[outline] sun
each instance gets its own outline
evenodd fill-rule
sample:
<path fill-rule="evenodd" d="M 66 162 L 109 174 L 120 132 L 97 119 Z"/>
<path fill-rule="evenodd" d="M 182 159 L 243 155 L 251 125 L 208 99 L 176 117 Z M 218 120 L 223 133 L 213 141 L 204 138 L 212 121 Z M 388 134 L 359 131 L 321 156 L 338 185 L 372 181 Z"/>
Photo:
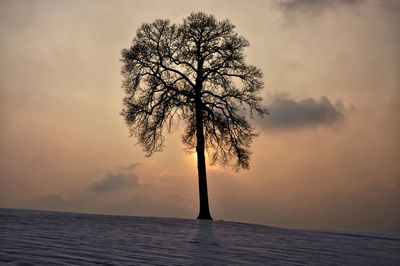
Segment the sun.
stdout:
<path fill-rule="evenodd" d="M 198 164 L 197 163 L 197 153 L 195 150 L 192 154 L 192 156 L 194 163 Z M 207 163 L 208 161 L 208 153 L 209 152 L 205 151 L 205 159 Z"/>

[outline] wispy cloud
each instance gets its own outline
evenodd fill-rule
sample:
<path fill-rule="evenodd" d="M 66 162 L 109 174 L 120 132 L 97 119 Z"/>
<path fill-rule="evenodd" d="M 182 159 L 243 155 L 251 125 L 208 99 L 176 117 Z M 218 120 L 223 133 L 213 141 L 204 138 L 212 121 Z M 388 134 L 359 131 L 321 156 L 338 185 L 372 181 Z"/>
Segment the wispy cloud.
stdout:
<path fill-rule="evenodd" d="M 319 15 L 325 11 L 332 8 L 336 7 L 340 5 L 348 5 L 346 6 L 354 5 L 363 1 L 357 0 L 334 0 L 336 1 L 328 0 L 282 0 L 277 2 L 277 6 L 287 15 L 291 15 L 296 13 L 300 13 L 312 15 Z"/>
<path fill-rule="evenodd" d="M 130 171 L 135 169 L 139 166 L 144 164 L 140 162 L 135 162 L 137 163 L 133 163 L 127 166 L 124 166 L 118 167 L 122 170 L 126 171 Z"/>
<path fill-rule="evenodd" d="M 116 167 L 112 169 L 100 179 L 88 185 L 85 190 L 77 192 L 73 195 L 63 195 L 62 193 L 39 196 L 22 203 L 22 208 L 37 209 L 87 212 L 100 213 L 114 213 L 130 215 L 151 216 L 149 215 L 187 217 L 193 217 L 196 210 L 193 203 L 192 198 L 187 196 L 187 193 L 180 193 L 184 190 L 178 185 L 172 185 L 177 190 L 166 189 L 171 183 L 165 184 L 159 181 L 168 178 L 173 184 L 178 179 L 182 181 L 183 177 L 173 173 L 168 174 L 149 171 L 144 170 L 145 174 L 142 180 L 143 171 L 141 174 L 131 172 L 142 163 L 134 163 L 130 165 Z"/>

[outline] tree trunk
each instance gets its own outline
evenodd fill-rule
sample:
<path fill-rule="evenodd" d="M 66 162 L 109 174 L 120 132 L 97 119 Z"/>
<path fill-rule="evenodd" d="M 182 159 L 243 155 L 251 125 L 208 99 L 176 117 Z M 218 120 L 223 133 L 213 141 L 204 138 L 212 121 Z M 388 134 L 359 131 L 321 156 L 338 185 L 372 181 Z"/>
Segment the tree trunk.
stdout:
<path fill-rule="evenodd" d="M 199 194 L 200 210 L 197 219 L 205 219 L 212 220 L 209 209 L 208 195 L 206 173 L 205 152 L 205 148 L 203 124 L 203 113 L 201 100 L 199 100 L 198 104 L 196 104 L 196 129 L 197 144 L 196 148 L 197 156 L 198 178 L 199 182 Z"/>

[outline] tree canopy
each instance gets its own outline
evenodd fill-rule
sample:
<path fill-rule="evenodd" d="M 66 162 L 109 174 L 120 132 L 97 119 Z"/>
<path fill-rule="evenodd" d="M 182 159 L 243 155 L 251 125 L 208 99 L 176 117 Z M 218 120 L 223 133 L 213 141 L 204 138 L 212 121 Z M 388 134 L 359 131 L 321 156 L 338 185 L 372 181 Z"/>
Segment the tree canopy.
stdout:
<path fill-rule="evenodd" d="M 199 134 L 204 134 L 202 143 L 208 153 L 211 164 L 232 165 L 236 170 L 249 167 L 250 145 L 256 133 L 247 120 L 248 115 L 252 116 L 255 113 L 262 116 L 268 111 L 260 105 L 262 98 L 258 95 L 263 86 L 261 70 L 254 66 L 245 64 L 244 48 L 249 46 L 249 42 L 234 31 L 234 27 L 229 20 L 217 21 L 214 16 L 199 12 L 190 14 L 181 24 L 174 24 L 167 20 L 158 19 L 152 23 L 145 23 L 138 29 L 130 47 L 122 50 L 122 72 L 124 79 L 123 84 L 126 94 L 123 102 L 124 107 L 121 113 L 124 117 L 132 135 L 136 137 L 148 156 L 154 152 L 162 150 L 164 141 L 164 130 L 170 132 L 173 121 L 184 121 L 186 127 L 182 136 L 183 143 L 191 150 L 199 144 Z"/>

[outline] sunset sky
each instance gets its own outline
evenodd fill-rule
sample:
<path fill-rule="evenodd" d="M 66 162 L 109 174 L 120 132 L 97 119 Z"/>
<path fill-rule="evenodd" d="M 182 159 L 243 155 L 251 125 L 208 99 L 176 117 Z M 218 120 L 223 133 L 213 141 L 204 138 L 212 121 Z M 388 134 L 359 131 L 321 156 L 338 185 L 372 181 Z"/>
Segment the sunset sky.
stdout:
<path fill-rule="evenodd" d="M 252 123 L 259 133 L 252 146 L 250 169 L 238 172 L 216 166 L 207 166 L 210 208 L 213 219 L 256 223 L 282 227 L 387 232 L 400 232 L 400 3 L 394 0 L 213 1 L 52 1 L 16 1 L 0 0 L 0 208 L 26 208 L 126 215 L 195 218 L 198 212 L 198 187 L 196 163 L 193 155 L 185 153 L 179 126 L 166 140 L 164 151 L 147 158 L 131 137 L 120 113 L 124 92 L 121 86 L 121 49 L 129 47 L 139 25 L 160 18 L 179 23 L 192 12 L 200 11 L 212 14 L 219 20 L 228 18 L 236 27 L 236 31 L 251 43 L 245 51 L 247 62 L 262 69 L 265 86 L 261 94 L 271 114 L 265 119 L 253 119 Z"/>

